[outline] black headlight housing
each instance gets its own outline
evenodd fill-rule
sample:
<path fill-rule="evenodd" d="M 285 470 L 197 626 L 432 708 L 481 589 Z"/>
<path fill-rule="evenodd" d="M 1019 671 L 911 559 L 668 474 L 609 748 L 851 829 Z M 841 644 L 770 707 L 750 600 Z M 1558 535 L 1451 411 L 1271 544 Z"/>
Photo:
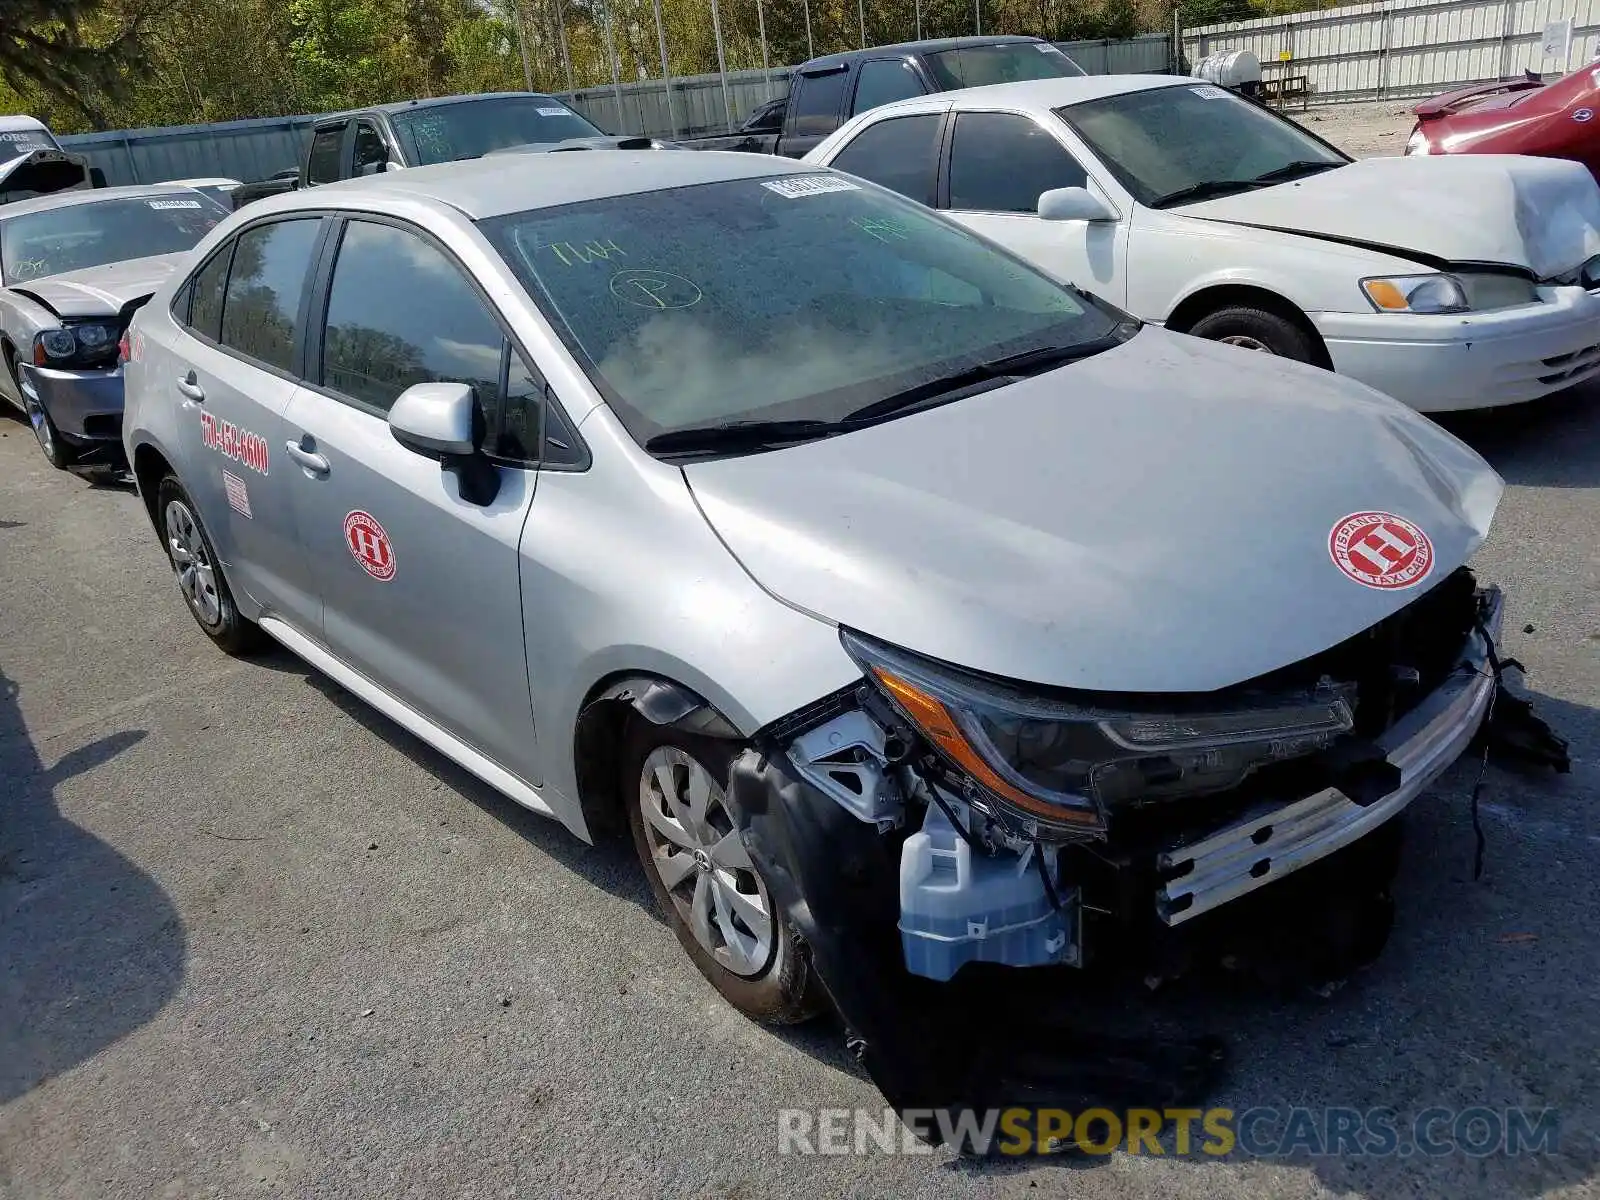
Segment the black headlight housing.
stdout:
<path fill-rule="evenodd" d="M 62 369 L 86 369 L 115 367 L 119 358 L 119 344 L 126 322 L 118 317 L 67 322 L 56 328 L 45 330 L 35 335 L 32 350 L 32 361 L 35 366 Z"/>

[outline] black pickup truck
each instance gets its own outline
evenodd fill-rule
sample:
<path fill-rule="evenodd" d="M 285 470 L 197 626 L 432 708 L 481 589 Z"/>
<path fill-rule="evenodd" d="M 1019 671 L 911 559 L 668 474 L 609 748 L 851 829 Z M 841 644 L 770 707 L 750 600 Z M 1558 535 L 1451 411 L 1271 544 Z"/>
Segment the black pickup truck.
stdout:
<path fill-rule="evenodd" d="M 609 136 L 557 98 L 545 94 L 517 92 L 445 97 L 393 103 L 319 117 L 313 125 L 311 142 L 301 167 L 234 189 L 235 209 L 264 197 L 301 188 L 403 168 L 474 158 L 502 151 L 532 149 L 660 148 L 662 144 L 646 139 Z"/>
<path fill-rule="evenodd" d="M 1016 37 L 968 37 L 901 43 L 829 55 L 804 63 L 792 72 L 788 97 L 762 104 L 735 133 L 677 142 L 689 149 L 743 151 L 801 157 L 857 113 L 894 101 L 930 93 L 1028 79 L 1085 75 L 1084 71 L 1058 47 L 1036 38 Z"/>

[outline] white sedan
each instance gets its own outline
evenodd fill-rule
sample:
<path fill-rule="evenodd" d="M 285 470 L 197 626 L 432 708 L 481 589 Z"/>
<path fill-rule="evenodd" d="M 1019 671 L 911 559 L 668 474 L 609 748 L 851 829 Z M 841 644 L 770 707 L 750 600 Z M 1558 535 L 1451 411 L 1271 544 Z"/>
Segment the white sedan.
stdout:
<path fill-rule="evenodd" d="M 1203 81 L 1167 76 L 1107 76 L 1040 80 L 943 93 L 887 105 L 855 117 L 806 156 L 947 211 L 950 217 L 1059 276 L 1111 300 L 1149 323 L 1333 368 L 1427 412 L 1486 407 L 1538 399 L 1600 371 L 1600 189 L 1582 165 L 1520 156 L 1395 157 L 1358 161 L 1271 111 Z"/>

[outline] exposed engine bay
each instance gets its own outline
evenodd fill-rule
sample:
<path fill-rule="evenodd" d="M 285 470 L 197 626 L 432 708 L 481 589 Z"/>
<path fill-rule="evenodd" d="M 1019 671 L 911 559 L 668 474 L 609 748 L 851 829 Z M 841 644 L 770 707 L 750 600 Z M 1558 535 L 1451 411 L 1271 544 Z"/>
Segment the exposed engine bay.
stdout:
<path fill-rule="evenodd" d="M 730 794 L 751 853 L 808 948 L 863 1063 L 897 1109 L 1190 1102 L 1220 1067 L 1219 1045 L 1205 1036 L 1162 1041 L 1094 1036 L 1024 998 L 1036 985 L 1059 989 L 1060 971 L 1015 968 L 1124 968 L 1153 986 L 1207 960 L 1244 964 L 1273 984 L 1325 986 L 1378 955 L 1389 933 L 1401 811 L 1478 737 L 1559 770 L 1569 770 L 1564 745 L 1504 685 L 1497 649 L 1502 599 L 1462 567 L 1404 608 L 1350 640 L 1271 674 L 1210 694 L 1100 697 L 1027 690 L 844 633 L 866 680 L 765 730 L 733 765 Z"/>

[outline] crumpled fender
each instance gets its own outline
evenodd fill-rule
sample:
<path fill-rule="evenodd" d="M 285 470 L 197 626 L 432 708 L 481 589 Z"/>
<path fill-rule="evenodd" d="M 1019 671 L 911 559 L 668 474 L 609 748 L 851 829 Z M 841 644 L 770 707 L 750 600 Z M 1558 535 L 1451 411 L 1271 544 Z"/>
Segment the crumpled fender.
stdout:
<path fill-rule="evenodd" d="M 852 1050 L 895 1111 L 936 1145 L 943 1140 L 937 1120 L 929 1125 L 928 1114 L 966 1110 L 1061 1108 L 1076 1113 L 1093 1106 L 1163 1108 L 1195 1103 L 1211 1087 L 1222 1067 L 1221 1044 L 1214 1038 L 1115 1037 L 1073 1021 L 1070 974 L 1044 969 L 1020 971 L 974 963 L 947 985 L 912 975 L 904 965 L 898 930 L 898 843 L 854 818 L 797 776 L 776 747 L 746 749 L 732 764 L 728 798 L 733 815 L 771 895 L 810 950 L 811 963 L 847 1028 Z"/>

